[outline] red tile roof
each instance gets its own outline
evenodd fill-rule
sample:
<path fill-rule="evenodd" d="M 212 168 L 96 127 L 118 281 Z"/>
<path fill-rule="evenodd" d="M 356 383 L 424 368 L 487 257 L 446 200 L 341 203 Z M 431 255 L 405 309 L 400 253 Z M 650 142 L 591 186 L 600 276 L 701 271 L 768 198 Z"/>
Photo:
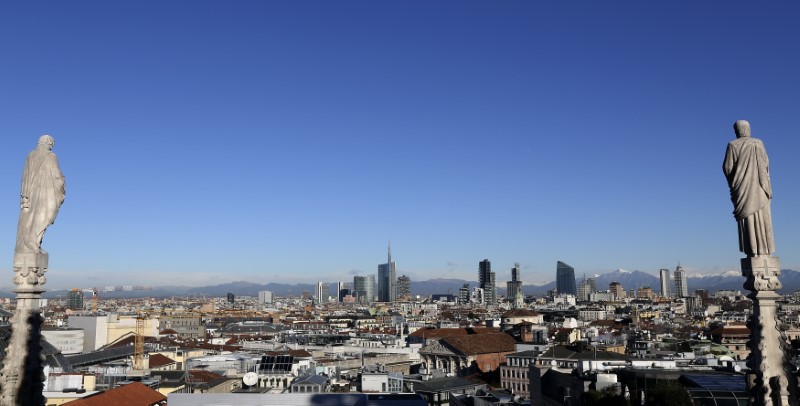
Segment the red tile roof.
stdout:
<path fill-rule="evenodd" d="M 410 334 L 410 336 L 422 338 L 438 338 L 473 335 L 495 333 L 499 332 L 500 329 L 483 327 L 475 327 L 471 328 L 427 328 L 419 329 Z"/>
<path fill-rule="evenodd" d="M 166 405 L 167 397 L 143 384 L 135 382 L 80 399 L 65 403 L 64 405 L 75 406 L 106 406 L 110 405 L 119 406 L 141 406 Z"/>
<path fill-rule="evenodd" d="M 505 333 L 493 333 L 491 334 L 482 334 L 451 337 L 447 337 L 442 339 L 445 343 L 455 348 L 464 355 L 472 355 L 492 353 L 515 352 L 516 339 Z"/>
<path fill-rule="evenodd" d="M 176 361 L 169 358 L 161 354 L 156 353 L 149 356 L 149 368 L 156 368 L 176 363 Z"/>

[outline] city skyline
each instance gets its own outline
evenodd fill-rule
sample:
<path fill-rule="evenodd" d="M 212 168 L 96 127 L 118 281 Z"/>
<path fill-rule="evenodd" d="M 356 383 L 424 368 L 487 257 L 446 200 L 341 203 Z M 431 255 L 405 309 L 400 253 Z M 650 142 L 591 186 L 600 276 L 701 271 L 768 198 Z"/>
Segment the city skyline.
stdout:
<path fill-rule="evenodd" d="M 794 122 L 800 56 L 794 50 L 800 6 L 727 2 L 654 4 L 568 4 L 448 2 L 384 3 L 345 1 L 334 4 L 172 2 L 168 3 L 0 4 L 0 34 L 9 39 L 0 46 L 3 55 L 0 133 L 0 248 L 0 288 L 9 288 L 22 164 L 41 134 L 52 134 L 68 192 L 55 225 L 48 229 L 42 247 L 51 254 L 47 290 L 114 285 L 206 285 L 241 280 L 288 283 L 353 280 L 354 275 L 373 275 L 391 238 L 397 273 L 420 281 L 438 277 L 474 280 L 478 262 L 487 257 L 494 265 L 497 284 L 511 280 L 510 268 L 520 262 L 523 284 L 552 282 L 557 260 L 567 261 L 578 273 L 599 274 L 621 268 L 654 274 L 681 264 L 688 274 L 738 271 L 737 231 L 721 165 L 735 119 L 748 119 L 769 153 L 775 199 L 772 205 L 776 250 L 784 268 L 799 269 L 800 181 L 792 164 L 800 145 Z"/>

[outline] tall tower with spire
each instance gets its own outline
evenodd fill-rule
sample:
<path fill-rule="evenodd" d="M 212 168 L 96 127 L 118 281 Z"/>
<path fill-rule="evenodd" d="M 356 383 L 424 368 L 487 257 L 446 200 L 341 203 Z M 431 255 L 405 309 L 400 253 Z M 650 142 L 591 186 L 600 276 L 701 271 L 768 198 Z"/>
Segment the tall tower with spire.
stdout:
<path fill-rule="evenodd" d="M 396 290 L 396 264 L 392 261 L 391 242 L 388 243 L 388 256 L 387 263 L 378 265 L 378 293 L 379 301 L 386 302 L 392 302 L 396 300 L 397 291 Z"/>

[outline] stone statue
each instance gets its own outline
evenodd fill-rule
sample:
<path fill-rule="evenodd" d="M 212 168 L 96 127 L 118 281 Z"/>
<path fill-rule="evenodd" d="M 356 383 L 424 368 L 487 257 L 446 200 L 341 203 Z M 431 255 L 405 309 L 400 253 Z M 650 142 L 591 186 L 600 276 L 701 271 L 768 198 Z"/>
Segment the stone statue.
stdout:
<path fill-rule="evenodd" d="M 739 250 L 750 257 L 774 254 L 774 244 L 770 206 L 772 195 L 769 173 L 769 162 L 762 140 L 750 137 L 750 124 L 744 120 L 735 121 L 734 127 L 737 139 L 729 143 L 727 149 L 723 166 L 723 170 L 729 186 L 731 198 L 734 208 L 733 214 L 738 223 L 739 245 Z"/>
<path fill-rule="evenodd" d="M 19 219 L 15 252 L 15 257 L 19 254 L 46 254 L 41 248 L 42 242 L 46 228 L 54 222 L 58 211 L 65 198 L 65 179 L 59 167 L 56 156 L 51 150 L 54 145 L 54 139 L 49 135 L 42 135 L 39 139 L 37 147 L 28 155 L 25 165 L 21 184 L 20 203 L 21 209 Z"/>

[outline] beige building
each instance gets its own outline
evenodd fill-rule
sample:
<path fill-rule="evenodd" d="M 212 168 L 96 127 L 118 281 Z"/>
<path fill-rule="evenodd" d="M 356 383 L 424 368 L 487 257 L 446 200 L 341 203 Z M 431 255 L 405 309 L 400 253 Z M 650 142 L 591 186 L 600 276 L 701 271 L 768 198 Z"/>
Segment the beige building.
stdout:
<path fill-rule="evenodd" d="M 105 315 L 70 315 L 68 319 L 68 325 L 72 328 L 79 328 L 84 330 L 84 335 L 83 352 L 90 352 L 98 349 L 122 337 L 127 334 L 135 334 L 137 322 L 137 315 L 123 315 L 112 313 Z M 148 317 L 143 320 L 143 335 L 151 337 L 157 337 L 159 332 L 159 319 Z"/>

